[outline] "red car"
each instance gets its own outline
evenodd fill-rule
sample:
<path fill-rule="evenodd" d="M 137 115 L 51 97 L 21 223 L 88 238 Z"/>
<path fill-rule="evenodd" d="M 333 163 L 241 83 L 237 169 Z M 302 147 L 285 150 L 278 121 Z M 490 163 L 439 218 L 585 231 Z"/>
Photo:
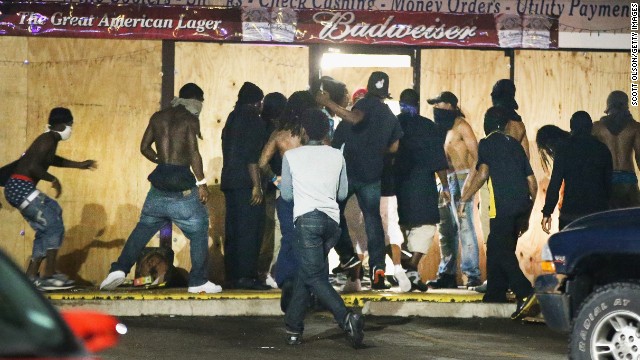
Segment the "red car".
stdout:
<path fill-rule="evenodd" d="M 117 343 L 119 335 L 126 333 L 126 327 L 113 316 L 100 313 L 84 311 L 75 311 L 59 313 L 40 293 L 20 270 L 4 253 L 0 250 L 0 319 L 0 358 L 41 359 L 99 359 L 91 354 L 113 346 Z"/>

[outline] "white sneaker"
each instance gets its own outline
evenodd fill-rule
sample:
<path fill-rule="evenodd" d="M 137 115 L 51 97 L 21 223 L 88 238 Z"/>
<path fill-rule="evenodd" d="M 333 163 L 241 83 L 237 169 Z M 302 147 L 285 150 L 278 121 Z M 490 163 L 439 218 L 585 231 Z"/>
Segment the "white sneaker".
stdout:
<path fill-rule="evenodd" d="M 222 291 L 222 287 L 213 283 L 209 281 L 208 281 L 204 284 L 199 286 L 191 287 L 188 288 L 188 292 L 197 294 L 202 293 L 212 294 L 213 293 L 218 293 Z"/>
<path fill-rule="evenodd" d="M 394 272 L 394 276 L 397 281 L 398 281 L 400 288 L 402 292 L 410 292 L 412 287 L 411 282 L 402 268 L 398 269 L 396 268 Z"/>
<path fill-rule="evenodd" d="M 266 285 L 268 285 L 272 287 L 274 289 L 278 289 L 278 286 L 276 282 L 272 276 L 270 275 L 272 274 L 268 274 L 265 281 Z"/>
<path fill-rule="evenodd" d="M 357 292 L 361 291 L 361 280 L 359 279 L 353 280 L 347 279 L 347 280 L 342 290 L 343 293 L 350 293 Z"/>
<path fill-rule="evenodd" d="M 100 290 L 104 290 L 109 291 L 113 290 L 122 284 L 125 280 L 125 272 L 118 270 L 110 273 L 108 275 L 105 279 L 100 286 Z"/>

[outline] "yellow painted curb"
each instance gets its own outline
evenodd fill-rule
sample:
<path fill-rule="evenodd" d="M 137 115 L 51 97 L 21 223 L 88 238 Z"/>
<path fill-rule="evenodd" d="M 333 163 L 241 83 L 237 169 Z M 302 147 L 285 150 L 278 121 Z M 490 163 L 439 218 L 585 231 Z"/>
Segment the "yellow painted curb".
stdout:
<path fill-rule="evenodd" d="M 142 300 L 262 300 L 279 299 L 281 295 L 280 290 L 262 291 L 240 291 L 232 290 L 214 294 L 191 294 L 179 289 L 165 289 L 141 290 L 103 292 L 94 290 L 50 293 L 43 294 L 50 300 Z M 465 303 L 482 301 L 482 294 L 461 290 L 454 290 L 444 291 L 440 290 L 421 293 L 410 293 L 365 291 L 349 294 L 341 294 L 347 306 L 363 306 L 365 302 L 424 302 L 447 303 Z"/>

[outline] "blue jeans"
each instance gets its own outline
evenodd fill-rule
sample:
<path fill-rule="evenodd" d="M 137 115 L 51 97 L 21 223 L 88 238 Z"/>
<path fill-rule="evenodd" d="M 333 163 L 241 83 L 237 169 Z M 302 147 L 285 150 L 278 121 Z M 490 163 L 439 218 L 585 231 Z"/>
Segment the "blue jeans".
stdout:
<path fill-rule="evenodd" d="M 167 192 L 151 187 L 146 198 L 139 221 L 127 241 L 117 261 L 112 263 L 110 272 L 119 270 L 128 273 L 136 262 L 143 249 L 154 235 L 159 231 L 162 226 L 168 222 L 174 222 L 190 241 L 190 252 L 192 266 L 188 286 L 200 286 L 207 282 L 208 236 L 209 217 L 207 208 L 200 201 L 197 186 L 184 192 Z"/>
<path fill-rule="evenodd" d="M 295 235 L 294 248 L 300 265 L 295 281 L 292 297 L 285 315 L 285 323 L 287 330 L 299 333 L 304 331 L 304 319 L 310 298 L 311 291 L 317 298 L 333 315 L 337 323 L 342 327 L 347 314 L 347 310 L 341 297 L 331 285 L 327 276 L 329 269 L 327 256 L 329 251 L 335 244 L 340 233 L 339 224 L 321 211 L 316 210 L 297 217 L 295 224 Z"/>
<path fill-rule="evenodd" d="M 381 185 L 380 181 L 369 183 L 365 183 L 349 180 L 349 189 L 347 197 L 344 201 L 340 202 L 340 211 L 342 230 L 338 244 L 336 244 L 336 251 L 340 257 L 341 263 L 346 263 L 351 257 L 355 255 L 344 212 L 347 203 L 350 197 L 355 193 L 364 218 L 365 230 L 367 237 L 367 245 L 369 256 L 369 264 L 371 273 L 376 268 L 385 269 L 386 265 L 385 263 L 386 249 L 384 238 L 384 233 L 380 211 Z"/>
<path fill-rule="evenodd" d="M 45 257 L 47 250 L 60 248 L 65 232 L 62 216 L 62 209 L 56 201 L 41 192 L 28 206 L 21 211 L 24 218 L 35 231 L 35 236 L 33 244 L 32 257 L 34 261 Z"/>
<path fill-rule="evenodd" d="M 280 250 L 278 254 L 275 270 L 275 281 L 281 288 L 285 281 L 294 279 L 298 268 L 298 261 L 294 251 L 295 233 L 293 218 L 293 202 L 289 202 L 279 197 L 276 200 L 276 206 L 282 237 Z"/>
<path fill-rule="evenodd" d="M 458 247 L 459 241 L 462 247 L 461 252 L 461 271 L 470 279 L 480 279 L 481 275 L 479 268 L 479 252 L 478 248 L 477 237 L 473 220 L 473 201 L 465 202 L 465 216 L 458 219 L 459 227 L 456 221 L 457 214 L 454 214 L 456 207 L 449 204 L 445 204 L 441 201 L 439 207 L 441 221 L 438 227 L 439 231 L 441 258 L 438 273 L 443 274 L 455 275 L 457 268 Z M 460 174 L 451 173 L 447 175 L 451 197 L 454 204 L 458 204 L 461 194 L 461 190 L 468 175 L 464 173 Z"/>

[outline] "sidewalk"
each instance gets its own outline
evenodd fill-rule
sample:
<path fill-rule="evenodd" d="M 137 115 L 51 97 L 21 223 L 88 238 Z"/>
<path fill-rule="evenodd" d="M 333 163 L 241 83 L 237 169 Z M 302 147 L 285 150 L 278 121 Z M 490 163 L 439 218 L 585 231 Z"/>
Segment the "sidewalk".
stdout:
<path fill-rule="evenodd" d="M 101 292 L 94 288 L 85 288 L 62 292 L 50 292 L 43 294 L 59 308 L 67 310 L 79 308 L 96 310 L 119 316 L 161 315 L 190 316 L 281 316 L 280 303 L 280 290 L 259 291 L 227 290 L 217 294 L 188 294 L 185 288 L 157 289 L 120 288 L 111 292 Z M 485 318 L 508 318 L 515 309 L 515 303 L 503 304 L 485 304 L 481 302 L 482 295 L 474 291 L 450 289 L 442 290 L 430 290 L 424 293 L 417 292 L 403 293 L 393 289 L 386 291 L 365 291 L 348 294 L 341 294 L 347 306 L 361 307 L 363 313 L 378 316 L 400 316 L 468 318 L 474 317 Z"/>

